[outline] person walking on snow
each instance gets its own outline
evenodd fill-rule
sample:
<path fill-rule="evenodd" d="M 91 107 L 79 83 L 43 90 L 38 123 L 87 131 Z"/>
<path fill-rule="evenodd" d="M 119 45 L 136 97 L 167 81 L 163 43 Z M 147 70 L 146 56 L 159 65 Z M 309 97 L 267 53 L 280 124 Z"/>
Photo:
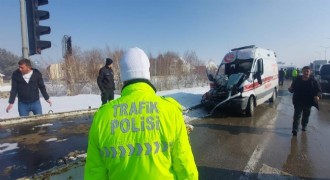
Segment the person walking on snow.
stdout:
<path fill-rule="evenodd" d="M 6 110 L 7 113 L 12 109 L 16 96 L 18 96 L 18 111 L 20 116 L 28 116 L 31 110 L 34 115 L 38 115 L 42 114 L 42 107 L 40 102 L 39 93 L 39 89 L 45 100 L 52 106 L 52 102 L 50 101 L 49 96 L 46 90 L 42 76 L 39 70 L 32 68 L 31 61 L 27 59 L 22 59 L 18 62 L 19 68 L 13 72 L 11 82 L 11 88 L 9 100 L 9 104 Z"/>

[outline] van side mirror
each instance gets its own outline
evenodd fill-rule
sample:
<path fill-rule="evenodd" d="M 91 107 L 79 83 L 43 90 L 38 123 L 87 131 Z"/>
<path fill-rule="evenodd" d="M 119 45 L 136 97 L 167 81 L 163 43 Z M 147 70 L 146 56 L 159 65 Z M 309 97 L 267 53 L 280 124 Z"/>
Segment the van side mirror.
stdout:
<path fill-rule="evenodd" d="M 214 76 L 212 74 L 208 74 L 207 76 L 209 80 L 210 81 L 214 81 Z"/>

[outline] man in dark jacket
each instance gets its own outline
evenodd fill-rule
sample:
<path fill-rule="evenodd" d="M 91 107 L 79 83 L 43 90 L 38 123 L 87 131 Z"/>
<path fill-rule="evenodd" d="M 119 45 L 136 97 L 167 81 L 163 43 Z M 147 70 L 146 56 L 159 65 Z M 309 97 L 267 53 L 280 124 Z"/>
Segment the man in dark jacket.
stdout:
<path fill-rule="evenodd" d="M 45 100 L 51 105 L 51 102 L 48 95 L 42 78 L 42 74 L 36 69 L 32 68 L 30 60 L 26 59 L 23 59 L 18 62 L 19 68 L 13 72 L 12 76 L 11 91 L 10 90 L 9 104 L 6 110 L 7 114 L 12 108 L 15 101 L 16 95 L 18 96 L 18 111 L 20 116 L 28 116 L 30 111 L 32 111 L 34 115 L 42 114 L 42 109 L 41 104 L 39 98 L 39 88 Z"/>
<path fill-rule="evenodd" d="M 99 70 L 99 74 L 97 79 L 97 83 L 101 92 L 101 95 L 102 105 L 108 102 L 109 101 L 114 99 L 114 93 L 115 87 L 114 80 L 114 76 L 112 68 L 112 63 L 113 63 L 112 59 L 108 58 L 106 58 L 106 63 L 104 67 L 103 67 Z"/>
<path fill-rule="evenodd" d="M 288 90 L 292 93 L 293 93 L 293 100 L 294 110 L 293 123 L 292 132 L 293 136 L 296 136 L 298 131 L 298 127 L 300 123 L 300 119 L 301 119 L 302 131 L 306 131 L 306 127 L 308 123 L 311 110 L 311 107 L 314 106 L 318 109 L 319 109 L 318 102 L 322 94 L 321 93 L 321 89 L 319 84 L 311 74 L 311 70 L 309 66 L 305 66 L 302 70 L 302 76 L 298 76 L 298 77 L 294 79 L 291 85 Z"/>

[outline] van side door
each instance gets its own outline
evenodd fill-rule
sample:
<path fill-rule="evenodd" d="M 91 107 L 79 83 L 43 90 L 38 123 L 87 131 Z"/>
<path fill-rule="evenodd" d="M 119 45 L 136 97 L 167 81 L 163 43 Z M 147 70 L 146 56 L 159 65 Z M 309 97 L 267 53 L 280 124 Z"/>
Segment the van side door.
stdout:
<path fill-rule="evenodd" d="M 257 101 L 264 97 L 266 94 L 264 93 L 263 82 L 263 78 L 262 78 L 264 74 L 264 64 L 263 59 L 259 58 L 261 59 L 257 59 L 255 63 L 255 69 L 254 67 L 255 72 L 253 76 L 254 94 L 255 92 L 256 99 Z"/>

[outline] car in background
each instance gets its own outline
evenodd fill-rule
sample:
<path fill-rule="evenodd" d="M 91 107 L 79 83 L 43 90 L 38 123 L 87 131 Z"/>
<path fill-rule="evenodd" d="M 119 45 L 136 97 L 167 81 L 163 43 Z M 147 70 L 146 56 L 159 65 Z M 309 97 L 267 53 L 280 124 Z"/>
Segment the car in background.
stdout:
<path fill-rule="evenodd" d="M 330 64 L 325 64 L 321 65 L 321 66 L 319 70 L 319 76 L 318 80 L 321 86 L 322 92 L 325 93 L 330 93 Z"/>

